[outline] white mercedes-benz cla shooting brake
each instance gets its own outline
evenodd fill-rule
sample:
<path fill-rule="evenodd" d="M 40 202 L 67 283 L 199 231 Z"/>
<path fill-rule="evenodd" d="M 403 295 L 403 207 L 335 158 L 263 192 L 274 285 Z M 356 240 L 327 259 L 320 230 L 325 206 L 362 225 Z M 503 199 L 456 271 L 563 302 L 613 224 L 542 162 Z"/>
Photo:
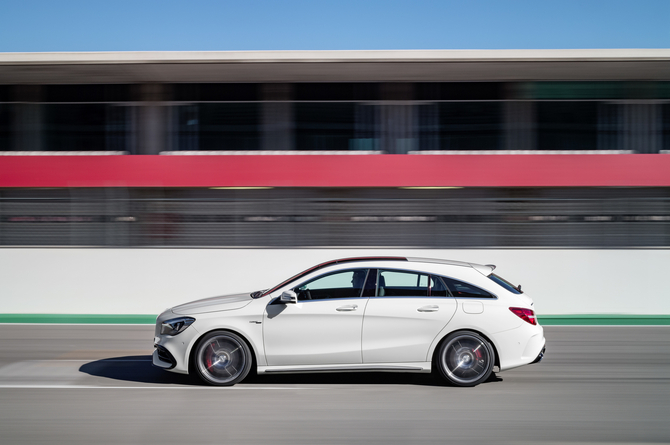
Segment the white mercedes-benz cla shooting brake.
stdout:
<path fill-rule="evenodd" d="M 210 385 L 232 385 L 243 380 L 253 368 L 259 373 L 331 372 L 356 371 L 435 372 L 455 386 L 473 386 L 485 381 L 496 367 L 501 371 L 540 361 L 544 353 L 545 341 L 542 328 L 536 321 L 532 299 L 521 292 L 520 286 L 514 286 L 493 273 L 495 266 L 434 259 L 394 257 L 368 257 L 336 260 L 315 266 L 270 289 L 251 293 L 203 299 L 168 309 L 157 317 L 152 364 L 173 372 L 195 374 Z"/>

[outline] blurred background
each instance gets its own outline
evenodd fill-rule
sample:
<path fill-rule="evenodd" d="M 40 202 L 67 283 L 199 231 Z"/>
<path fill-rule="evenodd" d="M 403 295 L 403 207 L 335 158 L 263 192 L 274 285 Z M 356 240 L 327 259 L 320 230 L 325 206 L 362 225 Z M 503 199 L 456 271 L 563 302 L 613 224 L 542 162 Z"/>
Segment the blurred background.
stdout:
<path fill-rule="evenodd" d="M 3 443 L 204 443 L 275 444 L 351 443 L 392 444 L 669 443 L 670 288 L 665 278 L 670 264 L 670 7 L 668 0 L 456 1 L 338 0 L 334 1 L 118 0 L 113 2 L 27 0 L 0 2 L 0 429 Z M 166 308 L 200 298 L 269 288 L 311 266 L 331 259 L 371 255 L 430 257 L 497 265 L 496 273 L 525 290 L 545 330 L 548 351 L 542 363 L 501 373 L 476 388 L 446 388 L 426 374 L 262 375 L 229 389 L 206 388 L 150 365 L 155 316 Z"/>
<path fill-rule="evenodd" d="M 670 308 L 661 290 L 670 237 L 670 51 L 629 49 L 579 50 L 250 51 L 236 52 L 0 53 L 0 253 L 6 265 L 3 280 L 11 298 L 7 313 L 111 313 L 151 314 L 188 299 L 270 286 L 318 262 L 354 254 L 432 256 L 500 265 L 508 279 L 521 283 L 537 299 L 539 314 L 665 314 Z M 651 296 L 643 303 L 633 302 L 621 289 L 633 287 Z M 572 293 L 565 297 L 564 288 L 550 285 L 558 274 Z M 160 259 L 137 259 L 161 249 Z M 52 294 L 67 296 L 55 304 Z M 112 283 L 100 290 L 100 281 Z"/>
<path fill-rule="evenodd" d="M 7 19 L 0 31 L 0 277 L 4 313 L 154 314 L 185 300 L 272 285 L 317 262 L 350 255 L 385 254 L 438 257 L 499 265 L 501 275 L 527 289 L 542 314 L 669 314 L 663 271 L 670 258 L 670 37 L 667 32 L 670 4 L 663 1 L 519 2 L 304 2 L 299 0 L 239 3 L 204 0 L 193 3 L 118 0 L 114 3 L 28 1 L 5 3 L 0 10 Z M 623 289 L 635 288 L 648 298 L 635 303 Z"/>
<path fill-rule="evenodd" d="M 384 153 L 404 156 L 453 154 L 480 157 L 555 154 L 578 166 L 581 155 L 604 155 L 594 176 L 606 173 L 610 155 L 670 153 L 670 81 L 634 81 L 641 76 L 653 77 L 646 60 L 619 59 L 628 69 L 617 81 L 499 81 L 499 71 L 479 69 L 480 82 L 417 82 L 428 76 L 436 77 L 450 65 L 460 69 L 463 64 L 450 53 L 430 53 L 443 67 L 435 68 L 436 60 L 413 62 L 415 74 L 404 74 L 405 82 L 337 82 L 342 77 L 356 77 L 356 72 L 321 74 L 318 61 L 284 62 L 284 76 L 314 77 L 315 82 L 269 83 L 114 83 L 126 80 L 127 55 L 119 54 L 121 63 L 104 74 L 110 83 L 89 84 L 81 62 L 40 70 L 36 85 L 0 85 L 0 149 L 4 155 L 25 157 L 21 188 L 0 188 L 0 245 L 8 246 L 314 247 L 357 247 L 481 248 L 490 247 L 615 248 L 670 247 L 670 195 L 666 186 L 621 188 L 631 180 L 622 176 L 617 188 L 585 187 L 577 178 L 561 187 L 510 187 L 502 178 L 497 188 L 484 179 L 473 188 L 456 181 L 447 186 L 455 160 L 446 155 L 426 162 L 442 162 L 441 172 L 425 178 L 426 187 L 402 187 L 409 183 L 401 176 L 393 186 L 372 183 L 365 187 L 332 187 L 327 178 L 307 188 L 300 176 L 319 173 L 302 171 L 303 154 L 380 156 L 377 168 L 384 169 Z M 148 155 L 157 156 L 178 155 L 254 155 L 261 166 L 266 155 L 295 156 L 294 170 L 285 172 L 289 186 L 275 187 L 257 183 L 242 189 L 224 174 L 208 187 L 183 187 L 166 173 L 161 187 L 134 187 L 127 171 L 117 171 L 115 187 L 105 187 L 106 178 L 84 182 L 85 171 L 67 171 L 69 184 L 85 184 L 77 187 L 39 188 L 45 172 L 31 167 L 34 155 Z M 566 77 L 611 77 L 609 63 L 580 62 L 581 52 L 551 65 Z M 165 68 L 160 77 L 203 78 L 203 64 L 193 62 L 186 73 Z M 390 77 L 373 56 L 360 77 Z M 473 55 L 469 63 L 500 64 L 501 53 Z M 532 175 L 533 157 L 521 156 L 515 175 Z M 16 62 L 0 72 L 16 82 L 26 66 Z M 263 72 L 273 64 L 260 55 L 248 73 Z M 525 62 L 506 61 L 504 69 L 526 74 Z M 541 55 L 525 54 L 538 68 L 548 65 Z M 49 63 L 50 56 L 34 56 L 30 66 Z M 152 60 L 131 66 L 138 71 L 151 70 Z M 76 167 L 53 163 L 50 157 L 42 164 L 59 169 Z M 415 54 L 410 52 L 397 55 L 398 64 Z M 362 158 L 352 157 L 347 161 L 354 170 Z M 223 71 L 230 63 L 222 57 L 216 65 Z M 111 157 L 104 168 L 113 171 L 117 165 Z M 142 168 L 161 167 L 157 158 Z M 482 172 L 476 168 L 466 174 L 475 178 Z M 657 161 L 652 155 L 645 162 L 653 168 Z M 75 84 L 53 85 L 64 78 Z M 670 58 L 661 67 L 670 70 Z M 570 167 L 555 174 L 570 174 Z"/>

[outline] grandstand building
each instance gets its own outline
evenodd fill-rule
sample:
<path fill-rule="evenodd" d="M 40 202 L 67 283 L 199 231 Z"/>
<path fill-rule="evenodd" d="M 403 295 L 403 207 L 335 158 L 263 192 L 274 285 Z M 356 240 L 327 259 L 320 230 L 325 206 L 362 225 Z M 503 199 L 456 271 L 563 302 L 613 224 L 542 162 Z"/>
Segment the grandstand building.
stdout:
<path fill-rule="evenodd" d="M 0 246 L 264 247 L 593 248 L 670 247 L 670 49 L 641 50 L 348 51 L 105 53 L 0 53 L 0 224 Z"/>

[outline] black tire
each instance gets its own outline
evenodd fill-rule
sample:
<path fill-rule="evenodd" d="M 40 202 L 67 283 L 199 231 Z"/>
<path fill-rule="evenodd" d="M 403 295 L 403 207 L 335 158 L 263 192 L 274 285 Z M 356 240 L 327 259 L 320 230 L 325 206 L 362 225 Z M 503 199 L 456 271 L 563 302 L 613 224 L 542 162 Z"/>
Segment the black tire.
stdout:
<path fill-rule="evenodd" d="M 495 354 L 493 348 L 487 340 L 477 333 L 470 331 L 458 331 L 448 335 L 442 343 L 436 357 L 436 364 L 442 377 L 446 379 L 452 385 L 464 387 L 472 387 L 488 379 L 492 372 L 495 360 Z"/>
<path fill-rule="evenodd" d="M 197 344 L 194 356 L 194 369 L 199 378 L 207 384 L 219 386 L 231 386 L 243 380 L 250 371 L 252 364 L 252 356 L 250 348 L 244 340 L 236 334 L 226 331 L 213 331 L 204 336 Z"/>

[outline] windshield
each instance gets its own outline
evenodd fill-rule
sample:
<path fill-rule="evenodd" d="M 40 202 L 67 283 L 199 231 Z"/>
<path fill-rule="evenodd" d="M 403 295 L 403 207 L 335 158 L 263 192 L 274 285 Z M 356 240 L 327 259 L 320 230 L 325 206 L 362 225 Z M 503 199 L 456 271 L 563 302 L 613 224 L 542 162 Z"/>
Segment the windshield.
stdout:
<path fill-rule="evenodd" d="M 263 291 L 259 296 L 253 298 L 258 298 L 273 292 L 278 289 L 293 281 L 298 279 L 319 268 L 323 267 L 323 264 L 315 266 L 304 271 L 294 276 L 272 288 L 268 290 Z M 324 263 L 325 264 L 331 264 L 330 263 Z"/>
<path fill-rule="evenodd" d="M 515 294 L 522 294 L 521 288 L 520 284 L 519 286 L 515 286 L 511 284 L 511 283 L 499 276 L 495 274 L 491 274 L 487 277 L 489 278 L 507 290 Z"/>

